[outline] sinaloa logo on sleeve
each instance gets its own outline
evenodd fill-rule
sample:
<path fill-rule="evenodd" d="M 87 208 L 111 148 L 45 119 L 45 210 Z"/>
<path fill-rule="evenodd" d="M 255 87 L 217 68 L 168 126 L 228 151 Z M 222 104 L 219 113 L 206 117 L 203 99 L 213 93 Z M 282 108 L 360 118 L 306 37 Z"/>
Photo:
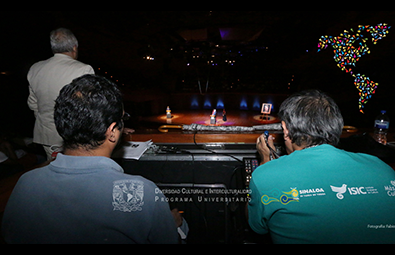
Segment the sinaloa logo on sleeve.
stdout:
<path fill-rule="evenodd" d="M 144 205 L 144 183 L 139 181 L 129 180 L 118 181 L 114 182 L 113 195 L 113 201 L 114 211 L 119 211 L 127 213 L 141 211 Z"/>

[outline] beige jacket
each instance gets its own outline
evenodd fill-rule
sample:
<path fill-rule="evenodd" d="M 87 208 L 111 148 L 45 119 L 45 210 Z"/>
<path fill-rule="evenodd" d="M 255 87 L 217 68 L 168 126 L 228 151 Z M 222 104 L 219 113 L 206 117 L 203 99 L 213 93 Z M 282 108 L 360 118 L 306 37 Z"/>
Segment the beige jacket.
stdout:
<path fill-rule="evenodd" d="M 55 102 L 62 88 L 70 83 L 75 79 L 87 74 L 94 74 L 94 71 L 92 67 L 75 60 L 68 56 L 63 54 L 55 54 L 53 57 L 45 61 L 39 62 L 32 66 L 28 74 L 28 79 L 30 86 L 30 95 L 28 99 L 28 104 L 31 110 L 34 111 L 36 118 L 36 122 L 34 132 L 34 143 L 50 146 L 57 145 L 62 145 L 62 139 L 58 133 L 54 121 L 54 112 Z"/>

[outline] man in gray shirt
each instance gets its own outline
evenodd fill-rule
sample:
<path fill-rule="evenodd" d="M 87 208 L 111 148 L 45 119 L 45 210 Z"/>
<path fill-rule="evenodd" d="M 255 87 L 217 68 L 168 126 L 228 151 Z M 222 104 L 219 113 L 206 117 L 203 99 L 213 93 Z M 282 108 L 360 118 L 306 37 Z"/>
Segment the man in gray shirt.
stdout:
<path fill-rule="evenodd" d="M 156 185 L 141 177 L 126 175 L 121 167 L 109 158 L 122 136 L 124 111 L 121 93 L 115 85 L 104 78 L 93 75 L 85 75 L 63 88 L 55 105 L 55 121 L 57 129 L 64 141 L 64 154 L 58 154 L 58 158 L 47 167 L 27 173 L 19 181 L 9 201 L 4 215 L 2 233 L 7 243 L 15 244 L 175 244 L 179 242 L 177 228 L 183 219 L 177 211 L 172 213 L 162 194 L 155 194 Z"/>

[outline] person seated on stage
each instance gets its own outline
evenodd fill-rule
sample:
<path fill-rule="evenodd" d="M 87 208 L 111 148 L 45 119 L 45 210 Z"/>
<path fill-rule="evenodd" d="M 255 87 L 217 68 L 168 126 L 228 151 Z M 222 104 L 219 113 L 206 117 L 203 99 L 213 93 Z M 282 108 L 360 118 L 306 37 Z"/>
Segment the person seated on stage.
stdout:
<path fill-rule="evenodd" d="M 250 226 L 256 233 L 264 235 L 270 233 L 275 244 L 362 244 L 395 243 L 395 171 L 379 159 L 368 155 L 351 153 L 334 148 L 339 142 L 344 124 L 343 118 L 335 101 L 320 91 L 307 91 L 292 96 L 282 104 L 279 115 L 284 131 L 286 144 L 290 155 L 271 161 L 266 159 L 270 156 L 270 151 L 263 137 L 259 137 L 257 148 L 265 159 L 265 163 L 253 173 L 251 184 L 251 198 L 248 208 Z"/>
<path fill-rule="evenodd" d="M 125 115 L 121 93 L 116 85 L 104 78 L 93 75 L 85 75 L 63 88 L 56 102 L 55 111 L 55 120 L 57 129 L 64 141 L 64 153 L 58 155 L 57 159 L 47 167 L 27 173 L 19 181 L 9 201 L 3 218 L 2 233 L 7 243 L 14 244 L 157 244 L 179 244 L 178 228 L 183 221 L 178 211 L 171 211 L 162 194 L 156 194 L 157 185 L 143 178 L 124 174 L 124 170 L 109 157 L 120 140 L 124 126 L 123 119 Z"/>

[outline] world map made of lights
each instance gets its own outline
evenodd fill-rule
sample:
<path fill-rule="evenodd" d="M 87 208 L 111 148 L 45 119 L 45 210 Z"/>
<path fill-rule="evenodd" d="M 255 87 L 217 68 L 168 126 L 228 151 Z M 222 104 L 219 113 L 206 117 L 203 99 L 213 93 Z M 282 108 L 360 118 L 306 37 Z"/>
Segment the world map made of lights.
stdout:
<path fill-rule="evenodd" d="M 368 77 L 365 75 L 359 74 L 355 74 L 351 66 L 355 67 L 357 62 L 359 61 L 361 57 L 367 54 L 371 54 L 371 51 L 367 43 L 370 39 L 365 38 L 362 33 L 366 32 L 371 34 L 373 44 L 376 45 L 378 41 L 384 38 L 388 35 L 391 28 L 388 24 L 380 24 L 376 26 L 369 26 L 371 25 L 363 26 L 361 24 L 356 32 L 352 29 L 350 30 L 355 34 L 350 34 L 350 32 L 346 30 L 338 37 L 326 36 L 322 36 L 320 40 L 318 52 L 325 49 L 330 45 L 334 48 L 335 60 L 341 70 L 351 74 L 355 79 L 354 83 L 356 87 L 360 92 L 359 107 L 361 113 L 364 113 L 364 107 L 376 92 L 379 84 L 374 82 Z M 359 41 L 359 45 L 355 43 Z"/>

